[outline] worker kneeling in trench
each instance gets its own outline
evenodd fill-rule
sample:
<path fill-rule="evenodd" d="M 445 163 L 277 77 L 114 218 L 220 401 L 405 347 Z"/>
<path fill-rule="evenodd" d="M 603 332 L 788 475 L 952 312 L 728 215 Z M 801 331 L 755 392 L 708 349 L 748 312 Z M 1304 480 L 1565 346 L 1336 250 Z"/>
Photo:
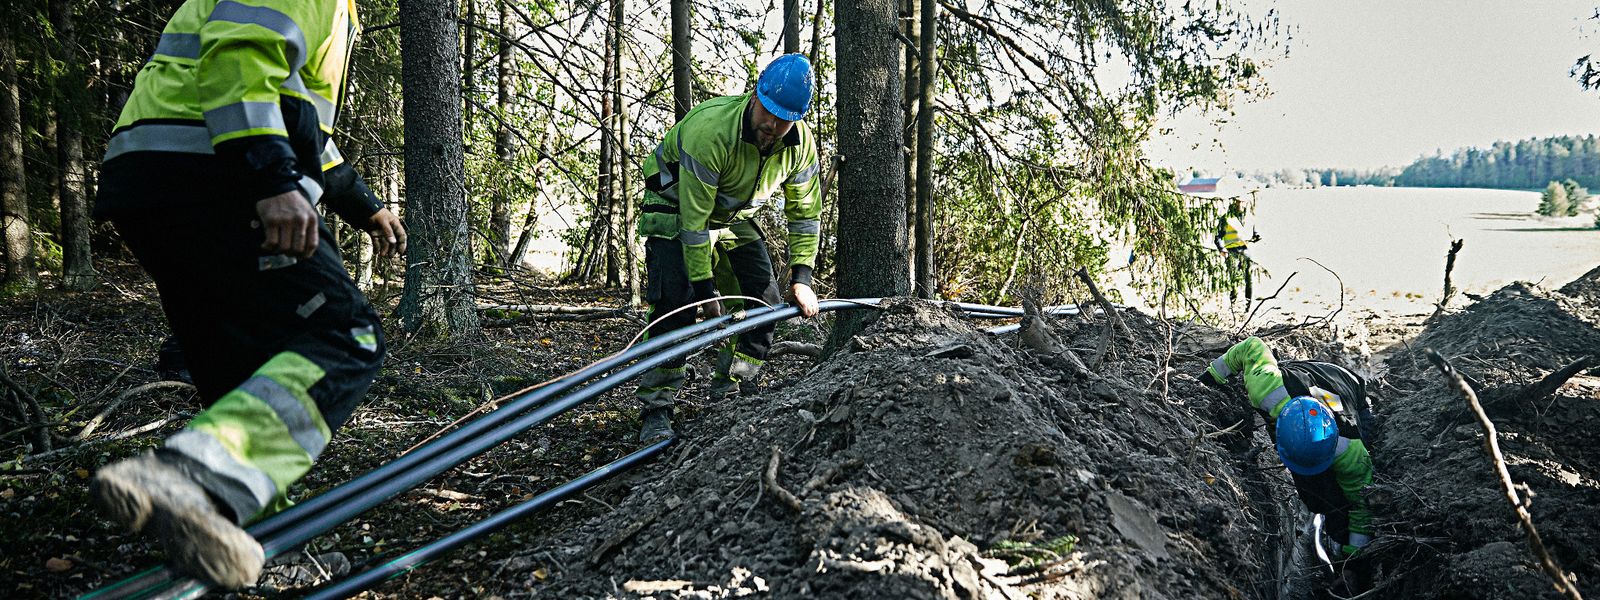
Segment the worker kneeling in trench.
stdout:
<path fill-rule="evenodd" d="M 1299 497 L 1310 511 L 1324 516 L 1323 531 L 1341 546 L 1336 562 L 1336 586 L 1346 593 L 1360 593 L 1371 586 L 1371 567 L 1361 550 L 1373 540 L 1372 516 L 1362 493 L 1373 482 L 1373 468 L 1366 441 L 1375 436 L 1376 421 L 1361 377 L 1338 365 L 1317 361 L 1290 361 L 1279 363 L 1268 346 L 1257 337 L 1251 337 L 1231 347 L 1223 356 L 1216 358 L 1198 378 L 1208 386 L 1221 387 L 1235 374 L 1242 374 L 1248 399 L 1263 417 L 1280 458 L 1290 472 Z"/>

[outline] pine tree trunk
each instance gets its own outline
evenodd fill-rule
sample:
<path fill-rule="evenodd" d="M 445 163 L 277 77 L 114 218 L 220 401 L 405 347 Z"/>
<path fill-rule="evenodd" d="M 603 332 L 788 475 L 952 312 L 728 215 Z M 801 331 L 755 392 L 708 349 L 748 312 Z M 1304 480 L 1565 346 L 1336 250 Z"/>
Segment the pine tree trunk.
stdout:
<path fill-rule="evenodd" d="M 595 243 L 590 257 L 593 267 L 588 274 L 590 280 L 604 274 L 605 285 L 616 285 L 615 254 L 612 241 L 613 223 L 613 207 L 612 172 L 614 139 L 613 106 L 610 96 L 610 83 L 613 77 L 614 47 L 612 41 L 616 31 L 616 24 L 608 18 L 605 39 L 604 65 L 601 79 L 602 85 L 600 95 L 600 142 L 597 187 L 593 227 Z"/>
<path fill-rule="evenodd" d="M 673 52 L 672 70 L 674 95 L 675 120 L 681 120 L 693 105 L 691 62 L 692 56 L 692 41 L 690 29 L 690 0 L 671 0 L 671 40 Z"/>
<path fill-rule="evenodd" d="M 462 53 L 462 77 L 461 94 L 463 122 L 466 143 L 470 146 L 472 138 L 473 112 L 472 94 L 475 89 L 476 56 L 479 15 L 477 13 L 477 0 L 465 0 L 466 4 L 463 31 L 464 41 Z"/>
<path fill-rule="evenodd" d="M 82 113 L 87 103 L 85 95 L 87 83 L 84 61 L 77 42 L 71 2 L 67 0 L 51 0 L 49 7 L 58 42 L 58 56 L 65 70 L 57 75 L 58 99 L 62 102 L 57 108 L 57 166 L 61 199 L 61 242 L 63 249 L 63 288 L 70 291 L 87 291 L 97 286 L 97 274 L 93 267 L 90 243 L 91 220 L 89 214 L 85 164 L 83 158 Z"/>
<path fill-rule="evenodd" d="M 407 213 L 409 237 L 406 278 L 398 315 L 403 329 L 431 337 L 459 340 L 478 336 L 478 320 L 474 308 L 471 269 L 469 209 L 464 190 L 464 171 L 459 86 L 460 79 L 458 9 L 455 0 L 401 0 L 400 11 L 406 192 L 409 200 Z"/>
<path fill-rule="evenodd" d="M 784 0 L 783 9 L 783 45 L 785 54 L 799 53 L 799 35 L 800 13 L 799 0 Z"/>
<path fill-rule="evenodd" d="M 510 85 L 512 74 L 511 45 L 502 39 L 498 44 L 496 83 L 496 106 L 499 116 L 495 139 L 495 153 L 501 177 L 509 177 L 513 156 L 508 111 L 510 99 Z M 509 187 L 503 182 L 495 187 L 491 205 L 487 256 L 494 267 L 509 268 L 511 264 L 509 249 L 510 225 L 510 206 Z M 498 0 L 498 20 L 501 35 L 510 38 L 512 34 L 508 12 L 507 0 Z"/>
<path fill-rule="evenodd" d="M 902 124 L 900 70 L 896 67 L 901 55 L 897 38 L 897 0 L 836 0 L 838 119 L 839 150 L 844 159 L 839 178 L 839 221 L 837 231 L 838 295 L 843 298 L 905 296 L 909 287 Z M 838 318 L 828 345 L 835 350 L 862 328 L 864 316 L 853 310 Z"/>
<path fill-rule="evenodd" d="M 613 207 L 620 207 L 620 217 L 615 238 L 623 248 L 621 255 L 622 277 L 629 291 L 629 306 L 637 306 L 640 302 L 640 292 L 635 237 L 632 233 L 632 227 L 635 217 L 633 200 L 628 186 L 629 174 L 632 164 L 628 150 L 628 114 L 625 108 L 623 92 L 626 86 L 626 70 L 623 63 L 624 40 L 620 30 L 625 18 L 626 0 L 613 0 L 612 20 L 617 26 L 613 42 L 614 66 L 614 85 L 612 96 L 615 127 L 615 140 L 613 166 L 613 187 L 615 191 Z"/>
<path fill-rule="evenodd" d="M 19 84 L 17 70 L 17 57 L 13 40 L 12 23 L 0 23 L 0 237 L 3 241 L 5 268 L 4 292 L 32 290 L 37 287 L 37 270 L 33 249 L 32 230 L 25 185 L 26 174 L 23 153 Z"/>
<path fill-rule="evenodd" d="M 917 96 L 921 88 L 918 82 L 920 64 L 917 52 L 919 45 L 920 28 L 918 22 L 921 0 L 901 0 L 901 11 L 906 17 L 903 21 L 902 34 L 912 42 L 904 45 L 901 66 L 904 74 L 902 102 L 903 122 L 902 134 L 904 147 L 906 202 L 906 223 L 909 229 L 915 221 L 917 158 L 916 111 L 918 107 Z M 909 252 L 915 253 L 915 240 L 908 229 Z M 914 279 L 916 265 L 912 263 L 908 266 Z"/>
<path fill-rule="evenodd" d="M 917 297 L 931 299 L 937 296 L 932 236 L 933 181 L 932 177 L 934 110 L 932 100 L 938 79 L 938 69 L 934 59 L 937 48 L 937 28 L 938 8 L 935 0 L 920 0 L 920 50 L 919 85 L 917 117 L 916 165 L 914 232 L 915 261 L 913 267 Z"/>

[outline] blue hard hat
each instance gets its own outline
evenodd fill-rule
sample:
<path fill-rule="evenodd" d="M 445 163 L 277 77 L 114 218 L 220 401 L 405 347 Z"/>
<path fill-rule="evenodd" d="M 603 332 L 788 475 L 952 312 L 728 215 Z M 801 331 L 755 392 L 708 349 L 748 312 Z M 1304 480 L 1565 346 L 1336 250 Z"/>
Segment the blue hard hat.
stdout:
<path fill-rule="evenodd" d="M 1285 466 L 1294 473 L 1302 475 L 1314 475 L 1327 470 L 1334 460 L 1338 441 L 1338 430 L 1330 409 L 1320 401 L 1305 395 L 1290 399 L 1276 420 L 1277 451 Z"/>
<path fill-rule="evenodd" d="M 790 53 L 779 57 L 771 62 L 759 76 L 756 88 L 756 95 L 768 112 L 781 119 L 788 121 L 800 121 L 808 111 L 813 96 L 814 78 L 810 62 L 804 54 Z"/>

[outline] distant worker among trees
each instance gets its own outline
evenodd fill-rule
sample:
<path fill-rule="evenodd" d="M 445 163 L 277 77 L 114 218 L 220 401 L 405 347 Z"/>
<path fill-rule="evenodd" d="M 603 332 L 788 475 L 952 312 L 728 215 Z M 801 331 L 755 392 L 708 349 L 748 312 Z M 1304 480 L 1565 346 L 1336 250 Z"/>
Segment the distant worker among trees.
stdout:
<path fill-rule="evenodd" d="M 1245 238 L 1242 233 L 1245 229 L 1242 220 L 1245 214 L 1243 198 L 1235 197 L 1227 210 L 1219 220 L 1213 243 L 1218 250 L 1226 253 L 1226 263 L 1230 281 L 1242 280 L 1244 296 L 1244 307 L 1248 311 L 1253 295 L 1251 269 L 1252 261 L 1248 251 L 1248 245 L 1261 239 L 1260 235 L 1252 228 L 1250 238 Z M 1237 287 L 1230 285 L 1229 292 L 1229 307 L 1236 298 Z"/>
<path fill-rule="evenodd" d="M 1341 580 L 1348 591 L 1359 592 L 1371 585 L 1368 561 L 1359 560 L 1361 550 L 1373 540 L 1372 514 L 1362 493 L 1373 482 L 1373 466 L 1368 446 L 1376 434 L 1377 423 L 1362 377 L 1336 364 L 1318 361 L 1279 361 L 1261 338 L 1251 337 L 1236 344 L 1210 364 L 1198 377 L 1206 386 L 1221 387 L 1235 374 L 1242 374 L 1249 403 L 1261 414 L 1280 459 L 1290 472 L 1300 499 L 1311 512 L 1325 516 L 1325 532 L 1341 545 Z"/>
<path fill-rule="evenodd" d="M 695 311 L 678 309 L 725 294 L 750 296 L 770 305 L 782 302 L 762 230 L 754 219 L 767 198 L 781 187 L 787 227 L 791 297 L 806 318 L 816 316 L 819 304 L 810 284 L 819 246 L 821 208 L 817 143 L 810 127 L 803 120 L 812 102 L 814 78 L 809 60 L 803 54 L 788 54 L 773 60 L 759 76 L 754 93 L 714 98 L 695 106 L 671 129 L 642 166 L 646 189 L 636 231 L 646 239 L 646 299 L 652 324 L 647 334 L 658 335 L 693 324 Z M 754 383 L 772 343 L 772 325 L 737 336 L 721 349 L 711 388 L 712 396 L 728 395 Z M 687 375 L 681 359 L 645 374 L 636 392 L 642 404 L 642 442 L 670 437 L 673 408 Z M 708 317 L 721 315 L 720 301 L 700 305 Z"/>

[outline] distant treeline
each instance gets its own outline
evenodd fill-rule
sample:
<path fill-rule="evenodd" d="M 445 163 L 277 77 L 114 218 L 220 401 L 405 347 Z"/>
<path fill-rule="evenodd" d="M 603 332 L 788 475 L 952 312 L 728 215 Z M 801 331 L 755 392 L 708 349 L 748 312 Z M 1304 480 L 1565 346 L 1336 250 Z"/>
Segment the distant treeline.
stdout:
<path fill-rule="evenodd" d="M 1542 189 L 1551 181 L 1574 180 L 1577 185 L 1600 189 L 1600 140 L 1594 135 L 1527 139 L 1514 142 L 1497 141 L 1486 149 L 1474 148 L 1458 149 L 1447 155 L 1441 151 L 1419 158 L 1401 169 L 1389 168 L 1370 170 L 1336 169 L 1313 169 L 1306 171 L 1305 182 L 1314 185 L 1359 185 L 1425 187 L 1468 187 L 1526 189 Z"/>

